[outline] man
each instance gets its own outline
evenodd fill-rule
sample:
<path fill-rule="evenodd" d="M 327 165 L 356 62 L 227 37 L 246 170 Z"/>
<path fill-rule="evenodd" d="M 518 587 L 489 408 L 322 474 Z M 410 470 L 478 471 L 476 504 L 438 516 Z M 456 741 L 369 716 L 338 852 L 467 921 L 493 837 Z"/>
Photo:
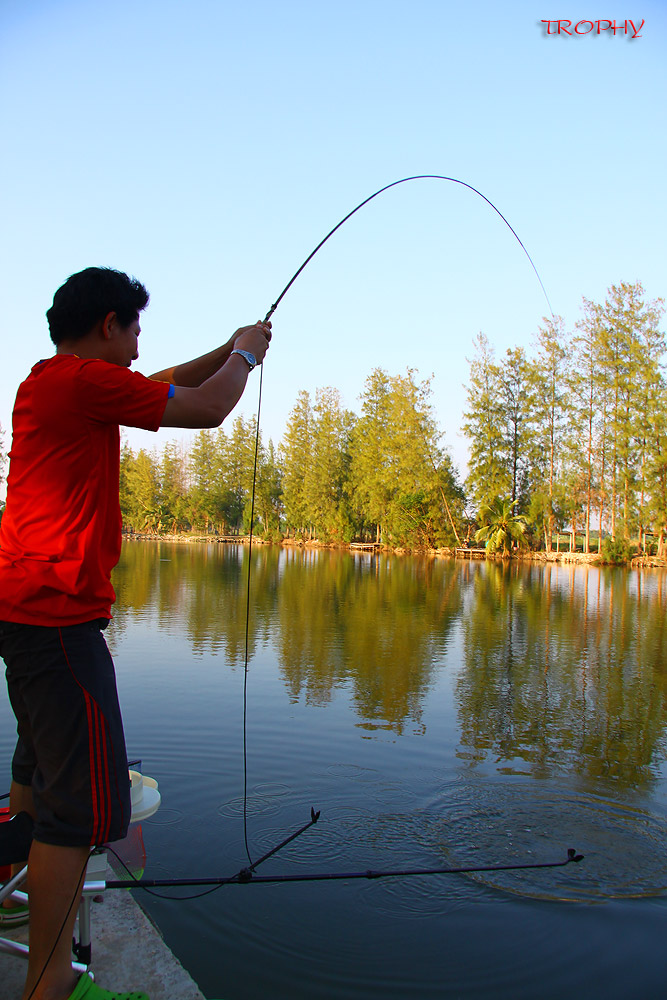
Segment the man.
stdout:
<path fill-rule="evenodd" d="M 0 653 L 6 662 L 9 696 L 17 719 L 18 741 L 12 764 L 11 812 L 27 812 L 36 820 L 28 870 L 30 950 L 24 1000 L 122 1000 L 123 996 L 146 1000 L 145 994 L 108 993 L 84 974 L 78 980 L 71 966 L 71 940 L 89 849 L 126 835 L 131 810 L 127 760 L 113 666 L 103 635 L 115 597 L 109 576 L 120 555 L 121 523 L 119 500 L 119 424 L 153 430 L 166 426 L 199 428 L 219 426 L 240 399 L 253 366 L 262 362 L 271 338 L 270 323 L 239 328 L 227 343 L 202 357 L 147 378 L 129 369 L 138 356 L 139 316 L 149 301 L 144 286 L 120 272 L 104 268 L 90 268 L 71 276 L 56 293 L 47 317 L 56 355 L 37 364 L 19 388 L 15 405 L 6 508 L 0 529 Z"/>

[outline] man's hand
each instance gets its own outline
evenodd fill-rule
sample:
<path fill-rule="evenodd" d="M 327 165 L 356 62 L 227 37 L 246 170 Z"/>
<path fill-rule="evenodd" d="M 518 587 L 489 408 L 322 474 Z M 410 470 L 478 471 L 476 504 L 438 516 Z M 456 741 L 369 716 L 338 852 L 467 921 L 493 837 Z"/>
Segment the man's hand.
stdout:
<path fill-rule="evenodd" d="M 259 322 L 253 325 L 240 328 L 224 346 L 201 358 L 172 370 L 169 378 L 176 386 L 173 396 L 167 400 L 161 426 L 169 426 L 199 428 L 217 427 L 233 409 L 244 391 L 249 373 L 248 365 L 230 352 L 235 348 L 251 353 L 259 364 L 263 362 L 271 337 L 271 327 L 269 323 Z M 214 372 L 202 380 L 201 376 L 212 368 Z"/>
<path fill-rule="evenodd" d="M 229 359 L 232 350 L 236 347 L 247 350 L 255 355 L 258 363 L 262 362 L 271 339 L 271 323 L 259 322 L 253 325 L 241 327 L 231 336 L 227 342 L 207 354 L 193 360 L 153 374 L 151 378 L 158 381 L 167 381 L 181 387 L 198 387 L 220 370 Z"/>
<path fill-rule="evenodd" d="M 254 325 L 240 328 L 234 333 L 231 339 L 233 348 L 242 349 L 248 351 L 254 355 L 258 364 L 261 364 L 268 349 L 272 334 L 270 323 L 259 322 Z"/>

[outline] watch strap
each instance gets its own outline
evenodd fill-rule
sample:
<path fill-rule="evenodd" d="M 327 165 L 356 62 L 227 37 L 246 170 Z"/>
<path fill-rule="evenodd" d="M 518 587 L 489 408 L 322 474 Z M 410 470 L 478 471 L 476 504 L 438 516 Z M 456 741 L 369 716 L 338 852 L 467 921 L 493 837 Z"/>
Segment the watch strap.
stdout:
<path fill-rule="evenodd" d="M 235 348 L 231 351 L 230 356 L 234 354 L 240 355 L 246 362 L 249 366 L 249 370 L 252 371 L 256 367 L 257 363 L 255 356 L 251 353 L 247 351 L 240 349 Z"/>

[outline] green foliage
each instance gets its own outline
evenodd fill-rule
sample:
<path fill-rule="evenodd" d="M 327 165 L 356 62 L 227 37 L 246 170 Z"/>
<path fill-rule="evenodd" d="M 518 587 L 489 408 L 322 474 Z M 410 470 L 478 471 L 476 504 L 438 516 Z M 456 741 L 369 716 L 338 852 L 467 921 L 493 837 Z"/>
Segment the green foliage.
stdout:
<path fill-rule="evenodd" d="M 622 283 L 609 289 L 604 304 L 584 300 L 583 315 L 573 334 L 566 334 L 560 317 L 545 322 L 537 334 L 534 358 L 521 348 L 509 349 L 499 361 L 483 333 L 476 338 L 462 427 L 471 451 L 465 491 L 443 443 L 431 399 L 431 379 L 420 381 L 414 371 L 392 376 L 378 367 L 366 378 L 357 415 L 345 408 L 335 387 L 299 392 L 278 450 L 258 437 L 253 531 L 273 540 L 283 535 L 328 543 L 370 539 L 395 547 L 420 548 L 459 545 L 471 532 L 471 510 L 479 509 L 478 538 L 495 551 L 535 543 L 550 549 L 556 531 L 582 538 L 585 553 L 607 532 L 615 539 L 638 539 L 641 547 L 653 532 L 658 553 L 664 553 L 667 540 L 667 383 L 663 371 L 665 339 L 659 327 L 663 302 L 646 302 L 641 284 Z M 200 431 L 187 452 L 171 442 L 160 455 L 123 447 L 121 457 L 121 505 L 125 526 L 144 531 L 245 532 L 249 531 L 256 435 L 256 421 L 237 416 L 228 430 Z"/>
<path fill-rule="evenodd" d="M 311 528 L 308 497 L 312 447 L 312 434 L 314 418 L 309 393 L 301 391 L 287 421 L 286 431 L 279 449 L 282 473 L 283 498 L 285 519 L 288 530 L 304 539 Z"/>
<path fill-rule="evenodd" d="M 352 433 L 350 475 L 351 503 L 359 535 L 375 537 L 393 546 L 432 547 L 455 542 L 456 533 L 452 520 L 462 523 L 464 499 L 449 457 L 440 446 L 440 434 L 430 400 L 430 380 L 416 382 L 416 372 L 410 370 L 403 376 L 391 377 L 377 368 L 367 379 L 362 399 L 362 413 Z"/>
<path fill-rule="evenodd" d="M 470 468 L 467 487 L 477 507 L 503 495 L 519 501 L 518 511 L 529 512 L 546 549 L 557 526 L 582 534 L 584 551 L 589 551 L 599 525 L 615 538 L 638 539 L 641 545 L 648 529 L 658 535 L 658 551 L 662 551 L 667 535 L 667 388 L 664 375 L 665 337 L 658 327 L 663 311 L 663 300 L 647 301 L 640 282 L 611 285 L 603 304 L 583 300 L 583 316 L 572 335 L 566 335 L 560 317 L 546 323 L 538 333 L 536 359 L 525 358 L 519 349 L 508 351 L 502 363 L 497 362 L 486 338 L 480 333 L 470 368 L 467 408 L 462 426 L 470 444 Z"/>
<path fill-rule="evenodd" d="M 128 445 L 124 445 L 121 452 L 120 482 L 121 496 L 121 509 L 125 526 L 137 531 L 154 533 L 162 531 L 162 510 L 159 499 L 159 483 L 156 458 L 141 448 L 135 457 Z"/>
<path fill-rule="evenodd" d="M 484 542 L 488 551 L 493 552 L 501 551 L 505 555 L 509 555 L 513 547 L 521 548 L 527 546 L 527 520 L 525 516 L 516 514 L 514 510 L 519 501 L 506 498 L 494 498 L 494 500 L 482 505 L 478 514 L 478 519 L 481 525 L 475 535 L 475 541 Z"/>
<path fill-rule="evenodd" d="M 307 392 L 301 392 L 289 416 L 285 435 L 277 452 L 271 441 L 266 448 L 259 437 L 254 495 L 254 533 L 275 541 L 285 534 L 330 543 L 345 543 L 357 538 L 378 538 L 395 547 L 430 547 L 456 543 L 464 517 L 465 497 L 449 455 L 440 447 L 440 435 L 430 401 L 430 381 L 418 382 L 413 371 L 391 377 L 377 369 L 367 380 L 360 417 L 343 407 L 338 391 L 330 387 L 317 390 L 313 404 Z M 173 442 L 166 444 L 161 455 L 135 454 L 125 443 L 121 456 L 121 506 L 125 528 L 138 531 L 249 532 L 252 505 L 256 423 L 238 416 L 228 432 L 204 430 L 197 433 L 187 453 Z"/>
<path fill-rule="evenodd" d="M 632 553 L 628 544 L 624 539 L 612 539 L 610 536 L 603 539 L 601 546 L 601 555 L 604 562 L 612 564 L 625 564 L 630 558 Z"/>
<path fill-rule="evenodd" d="M 485 336 L 480 333 L 475 342 L 476 354 L 470 363 L 470 383 L 468 387 L 468 408 L 464 414 L 463 431 L 469 442 L 470 458 L 470 469 L 466 485 L 472 502 L 479 505 L 491 500 L 496 496 L 509 494 L 511 487 L 511 479 L 507 457 L 506 425 L 507 421 L 502 400 L 503 395 L 501 367 L 495 362 L 493 350 Z"/>

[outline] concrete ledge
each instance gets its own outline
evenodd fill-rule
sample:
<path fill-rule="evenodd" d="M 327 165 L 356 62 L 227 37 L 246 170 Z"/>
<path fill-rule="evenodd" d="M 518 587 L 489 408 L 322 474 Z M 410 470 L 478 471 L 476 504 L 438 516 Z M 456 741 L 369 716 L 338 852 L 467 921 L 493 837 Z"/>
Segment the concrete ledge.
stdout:
<path fill-rule="evenodd" d="M 135 990 L 146 992 L 151 1000 L 205 1000 L 197 985 L 166 945 L 158 929 L 127 890 L 109 890 L 104 893 L 100 903 L 94 902 L 91 907 L 92 971 L 98 984 L 106 989 L 123 992 Z M 26 963 L 24 959 L 0 953 L 0 993 L 3 1000 L 20 1000 L 26 972 Z M 0 936 L 23 943 L 28 943 L 28 926 L 9 930 L 0 930 Z"/>

